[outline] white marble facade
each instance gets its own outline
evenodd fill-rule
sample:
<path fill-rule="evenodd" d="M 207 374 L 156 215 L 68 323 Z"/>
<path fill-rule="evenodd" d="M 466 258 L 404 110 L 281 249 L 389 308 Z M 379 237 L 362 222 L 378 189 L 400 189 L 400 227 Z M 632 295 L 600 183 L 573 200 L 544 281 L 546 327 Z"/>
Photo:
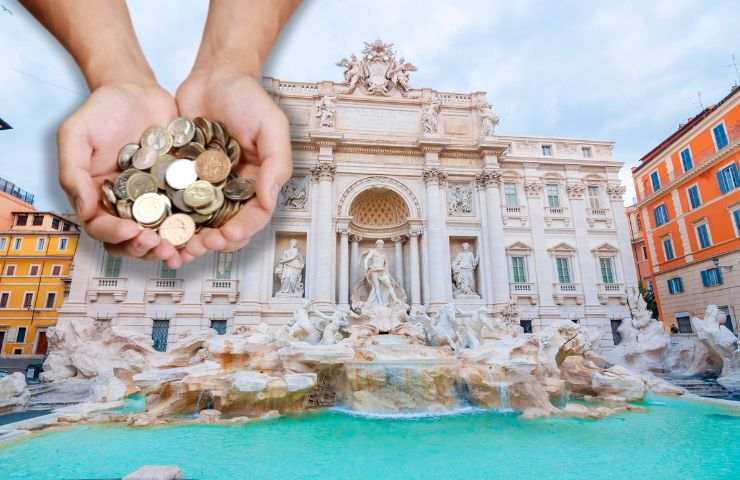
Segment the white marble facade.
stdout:
<path fill-rule="evenodd" d="M 403 289 L 411 309 L 425 308 L 434 311 L 450 301 L 467 311 L 483 307 L 496 316 L 513 301 L 518 305 L 518 319 L 536 331 L 552 320 L 566 318 L 601 328 L 604 347 L 612 343 L 612 321 L 629 317 L 625 290 L 636 283 L 618 173 L 621 164 L 612 157 L 613 143 L 607 141 L 498 135 L 498 118 L 482 92 L 454 93 L 412 87 L 414 66 L 396 58 L 393 47 L 380 41 L 367 44 L 361 55 L 339 63 L 345 70 L 345 82 L 304 83 L 265 78 L 264 86 L 291 119 L 295 176 L 282 191 L 273 220 L 247 247 L 236 253 L 206 256 L 173 273 L 154 263 L 124 259 L 120 266 L 106 256 L 101 246 L 83 234 L 77 253 L 70 293 L 61 314 L 68 317 L 87 316 L 151 332 L 153 324 L 168 327 L 170 345 L 186 330 L 216 326 L 229 329 L 241 324 L 283 325 L 291 320 L 295 308 L 310 299 L 320 311 L 349 308 L 352 288 L 362 277 L 359 257 L 380 238 L 393 275 Z M 301 261 L 292 261 L 288 278 L 278 266 L 288 248 L 296 248 L 306 268 L 296 277 Z"/>

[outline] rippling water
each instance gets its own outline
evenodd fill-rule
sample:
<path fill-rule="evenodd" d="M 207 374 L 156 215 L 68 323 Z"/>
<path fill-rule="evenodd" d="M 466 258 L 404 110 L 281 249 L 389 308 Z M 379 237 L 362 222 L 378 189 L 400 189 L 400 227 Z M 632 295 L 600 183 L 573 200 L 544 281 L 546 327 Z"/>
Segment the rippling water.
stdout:
<path fill-rule="evenodd" d="M 474 479 L 485 478 L 528 479 L 740 479 L 740 410 L 662 398 L 644 403 L 650 413 L 627 413 L 599 421 L 552 418 L 528 421 L 517 416 L 473 409 L 450 416 L 379 417 L 351 415 L 337 410 L 235 426 L 188 425 L 134 429 L 123 426 L 77 426 L 58 431 L 37 434 L 0 448 L 0 478 L 5 479 L 118 478 L 144 464 L 179 464 L 187 478 L 212 479 L 305 479 L 326 478 L 387 480 L 402 479 Z"/>

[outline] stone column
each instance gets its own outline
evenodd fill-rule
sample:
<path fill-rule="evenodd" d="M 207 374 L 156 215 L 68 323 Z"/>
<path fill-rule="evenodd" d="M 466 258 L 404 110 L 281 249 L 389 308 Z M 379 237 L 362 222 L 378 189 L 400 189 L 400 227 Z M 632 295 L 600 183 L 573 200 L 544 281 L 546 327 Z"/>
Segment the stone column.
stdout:
<path fill-rule="evenodd" d="M 351 235 L 350 238 L 351 243 L 350 278 L 350 283 L 349 288 L 352 289 L 356 283 L 361 279 L 359 274 L 361 270 L 360 265 L 360 255 L 359 244 L 363 237 L 356 235 Z"/>
<path fill-rule="evenodd" d="M 532 261 L 529 265 L 529 281 L 536 283 L 541 306 L 549 307 L 554 305 L 553 290 L 553 259 L 548 254 L 545 247 L 545 224 L 542 197 L 542 193 L 544 186 L 542 181 L 537 177 L 533 176 L 538 174 L 535 170 L 530 172 L 534 178 L 525 181 L 524 188 L 527 199 L 527 205 L 532 237 Z"/>
<path fill-rule="evenodd" d="M 332 185 L 336 168 L 332 162 L 320 162 L 312 170 L 312 174 L 318 178 L 318 200 L 320 207 L 318 213 L 316 239 L 317 244 L 315 252 L 316 260 L 314 264 L 315 268 L 315 287 L 313 291 L 314 298 L 318 304 L 327 304 L 334 303 L 332 288 L 333 257 L 335 250 L 336 239 L 332 224 Z"/>
<path fill-rule="evenodd" d="M 503 304 L 509 301 L 509 291 L 508 270 L 506 259 L 501 211 L 500 182 L 500 172 L 495 169 L 486 169 L 476 177 L 479 186 L 485 189 L 486 228 L 483 232 L 483 238 L 488 244 L 489 257 L 486 263 L 486 268 L 492 273 L 492 297 L 488 301 L 495 304 Z"/>
<path fill-rule="evenodd" d="M 349 252 L 348 239 L 349 235 L 347 230 L 345 229 L 340 230 L 340 263 L 338 285 L 339 292 L 338 299 L 338 303 L 342 306 L 348 306 L 349 302 Z"/>
<path fill-rule="evenodd" d="M 627 217 L 624 210 L 623 199 L 623 195 L 625 191 L 625 187 L 619 184 L 611 184 L 607 186 L 607 192 L 609 196 L 611 205 L 611 209 L 614 220 L 614 225 L 616 230 L 618 246 L 622 262 L 623 275 L 623 279 L 626 289 L 637 287 L 637 277 L 627 222 Z"/>
<path fill-rule="evenodd" d="M 396 279 L 403 289 L 404 284 L 403 261 L 403 239 L 401 236 L 397 236 L 390 239 L 394 242 L 395 264 L 395 272 L 394 272 Z"/>
<path fill-rule="evenodd" d="M 409 233 L 410 274 L 410 294 L 412 307 L 416 306 L 417 308 L 421 303 L 421 293 L 419 259 L 419 249 L 418 240 L 420 232 L 413 228 Z"/>
<path fill-rule="evenodd" d="M 590 250 L 588 243 L 584 241 L 577 241 L 576 245 L 580 274 L 581 286 L 583 290 L 586 305 L 599 305 L 597 293 L 596 283 L 601 281 L 595 277 L 595 271 L 593 254 Z M 566 187 L 571 206 L 576 238 L 581 239 L 589 238 L 588 229 L 588 225 L 586 219 L 586 204 L 584 199 L 585 185 L 579 181 L 570 181 Z"/>
<path fill-rule="evenodd" d="M 429 278 L 430 282 L 430 297 L 428 302 L 431 307 L 447 304 L 450 300 L 451 285 L 450 266 L 449 241 L 446 222 L 446 212 L 441 209 L 441 188 L 446 182 L 446 173 L 436 168 L 429 168 L 423 171 L 423 177 L 426 184 L 426 200 L 427 242 L 429 251 L 428 258 L 428 267 L 435 270 L 430 272 Z"/>

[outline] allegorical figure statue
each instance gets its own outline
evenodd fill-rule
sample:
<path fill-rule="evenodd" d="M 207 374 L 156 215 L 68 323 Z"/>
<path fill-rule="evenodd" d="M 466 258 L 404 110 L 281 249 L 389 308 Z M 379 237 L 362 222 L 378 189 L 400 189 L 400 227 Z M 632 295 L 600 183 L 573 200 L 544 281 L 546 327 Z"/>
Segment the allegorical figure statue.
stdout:
<path fill-rule="evenodd" d="M 479 115 L 481 123 L 481 137 L 488 137 L 494 135 L 496 128 L 499 122 L 499 117 L 494 113 L 490 104 L 485 103 L 480 106 L 479 111 Z"/>
<path fill-rule="evenodd" d="M 335 97 L 326 95 L 322 97 L 318 104 L 316 106 L 316 111 L 315 115 L 319 120 L 320 128 L 333 128 L 335 121 L 335 112 L 336 108 Z"/>
<path fill-rule="evenodd" d="M 304 288 L 302 276 L 303 270 L 305 266 L 305 259 L 298 249 L 296 239 L 290 239 L 288 248 L 284 250 L 275 270 L 275 274 L 280 278 L 280 287 L 278 294 L 282 295 L 299 297 L 303 295 Z"/>
<path fill-rule="evenodd" d="M 402 302 L 396 295 L 389 272 L 385 254 L 383 252 L 383 248 L 384 244 L 383 240 L 377 240 L 374 248 L 367 251 L 363 254 L 363 267 L 365 271 L 366 279 L 370 287 L 370 292 L 366 301 L 366 305 L 373 305 L 388 306 L 392 303 L 397 304 Z"/>
<path fill-rule="evenodd" d="M 477 267 L 479 259 L 474 253 L 470 251 L 470 245 L 466 242 L 462 244 L 462 249 L 457 255 L 452 263 L 452 271 L 453 283 L 456 295 L 477 295 L 475 288 L 475 277 L 474 272 Z"/>

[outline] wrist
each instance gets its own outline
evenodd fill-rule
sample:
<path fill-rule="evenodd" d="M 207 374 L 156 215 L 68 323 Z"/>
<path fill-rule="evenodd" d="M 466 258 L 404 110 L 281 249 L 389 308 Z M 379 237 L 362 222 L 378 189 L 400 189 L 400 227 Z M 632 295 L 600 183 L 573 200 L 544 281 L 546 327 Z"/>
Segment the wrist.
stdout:
<path fill-rule="evenodd" d="M 107 51 L 97 55 L 93 55 L 81 65 L 83 73 L 87 81 L 89 89 L 93 91 L 103 86 L 114 84 L 127 83 L 145 85 L 157 85 L 156 78 L 151 68 L 142 55 L 127 51 L 115 53 Z"/>
<path fill-rule="evenodd" d="M 206 74 L 211 76 L 232 75 L 246 75 L 259 79 L 262 74 L 262 66 L 264 61 L 257 52 L 240 49 L 219 48 L 208 45 L 203 45 L 197 57 L 192 69 L 192 75 Z"/>

